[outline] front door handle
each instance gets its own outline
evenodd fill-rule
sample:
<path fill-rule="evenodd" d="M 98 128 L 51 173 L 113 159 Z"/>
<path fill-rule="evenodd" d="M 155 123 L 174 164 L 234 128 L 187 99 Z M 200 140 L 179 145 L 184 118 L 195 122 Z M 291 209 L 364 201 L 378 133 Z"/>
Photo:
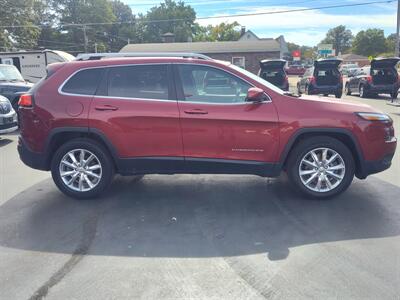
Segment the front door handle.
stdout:
<path fill-rule="evenodd" d="M 95 106 L 95 109 L 99 111 L 114 111 L 118 110 L 118 107 L 117 107 L 110 105 L 98 105 L 100 106 Z"/>
<path fill-rule="evenodd" d="M 208 112 L 204 110 L 200 109 L 192 109 L 188 110 L 184 110 L 185 113 L 188 114 L 208 114 Z"/>

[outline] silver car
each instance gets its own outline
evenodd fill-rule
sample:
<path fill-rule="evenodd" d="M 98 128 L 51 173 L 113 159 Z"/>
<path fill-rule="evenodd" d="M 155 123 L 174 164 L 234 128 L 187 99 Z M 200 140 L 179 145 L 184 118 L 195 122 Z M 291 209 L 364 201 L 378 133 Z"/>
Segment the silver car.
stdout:
<path fill-rule="evenodd" d="M 18 117 L 16 112 L 13 108 L 10 102 L 6 97 L 2 96 L 0 96 L 0 134 L 4 134 L 7 133 L 12 132 L 18 129 Z"/>

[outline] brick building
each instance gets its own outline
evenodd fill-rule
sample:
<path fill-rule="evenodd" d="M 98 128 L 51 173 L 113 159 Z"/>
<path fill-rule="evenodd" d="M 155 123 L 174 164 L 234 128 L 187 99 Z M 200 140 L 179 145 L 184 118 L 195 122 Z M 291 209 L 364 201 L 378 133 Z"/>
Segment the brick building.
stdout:
<path fill-rule="evenodd" d="M 123 47 L 119 52 L 184 52 L 199 53 L 207 55 L 215 59 L 229 61 L 254 73 L 257 73 L 259 69 L 259 62 L 264 59 L 281 58 L 287 50 L 286 44 L 282 36 L 277 39 L 269 38 L 260 39 L 251 32 L 242 32 L 242 37 L 246 36 L 251 33 L 251 38 L 242 38 L 237 41 L 219 42 L 187 42 L 181 43 L 171 42 L 171 33 L 166 34 L 166 38 L 162 38 L 169 42 L 159 43 L 129 44 Z"/>

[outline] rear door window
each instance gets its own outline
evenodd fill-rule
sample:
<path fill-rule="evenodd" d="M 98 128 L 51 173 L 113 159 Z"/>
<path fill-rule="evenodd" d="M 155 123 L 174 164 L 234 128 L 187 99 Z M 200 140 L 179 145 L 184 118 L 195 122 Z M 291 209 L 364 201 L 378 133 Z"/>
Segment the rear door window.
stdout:
<path fill-rule="evenodd" d="M 104 73 L 104 68 L 94 68 L 92 69 L 87 69 L 79 71 L 74 75 L 66 82 L 62 88 L 62 92 L 71 94 L 86 95 L 93 95 L 95 94 L 102 77 Z"/>
<path fill-rule="evenodd" d="M 158 100 L 169 100 L 169 95 L 167 65 L 137 65 L 135 66 L 131 66 L 115 67 L 109 68 L 108 75 L 108 96 L 124 98 L 151 99 Z"/>

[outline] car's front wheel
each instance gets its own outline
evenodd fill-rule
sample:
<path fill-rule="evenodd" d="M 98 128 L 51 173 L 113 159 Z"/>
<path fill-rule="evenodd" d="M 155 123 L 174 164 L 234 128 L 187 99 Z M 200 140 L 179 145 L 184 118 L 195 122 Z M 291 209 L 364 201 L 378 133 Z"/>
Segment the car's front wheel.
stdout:
<path fill-rule="evenodd" d="M 309 138 L 301 142 L 292 150 L 287 163 L 287 169 L 288 175 L 291 181 L 299 191 L 308 196 L 321 199 L 334 196 L 339 194 L 347 189 L 353 180 L 355 171 L 355 163 L 351 151 L 339 140 L 329 137 L 316 137 Z"/>
<path fill-rule="evenodd" d="M 111 159 L 105 148 L 97 142 L 87 139 L 73 139 L 66 143 L 59 148 L 54 155 L 52 160 L 51 167 L 52 176 L 55 183 L 60 190 L 67 195 L 79 199 L 92 198 L 98 196 L 109 186 L 114 174 L 114 167 Z"/>

